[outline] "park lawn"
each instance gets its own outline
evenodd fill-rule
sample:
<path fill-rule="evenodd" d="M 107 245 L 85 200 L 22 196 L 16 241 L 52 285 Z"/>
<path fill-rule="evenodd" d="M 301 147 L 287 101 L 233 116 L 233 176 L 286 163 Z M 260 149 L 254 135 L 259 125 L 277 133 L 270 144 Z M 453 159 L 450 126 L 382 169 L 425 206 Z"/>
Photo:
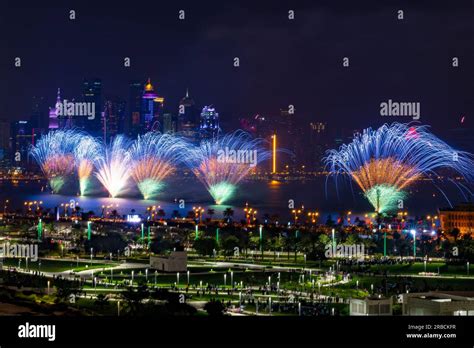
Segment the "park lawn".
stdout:
<path fill-rule="evenodd" d="M 384 272 L 385 271 L 389 272 L 389 274 L 417 274 L 425 272 L 425 267 L 423 262 L 418 262 L 411 264 L 380 265 L 371 265 L 370 270 L 374 272 L 380 271 Z M 435 273 L 437 274 L 439 269 L 440 275 L 467 275 L 467 271 L 466 266 L 460 265 L 448 265 L 443 262 L 427 262 L 426 267 L 426 272 Z"/>
<path fill-rule="evenodd" d="M 249 285 L 256 286 L 265 285 L 268 281 L 270 275 L 272 284 L 277 283 L 278 272 L 268 271 L 233 271 L 233 281 L 238 284 L 242 281 L 244 286 Z M 230 288 L 231 279 L 230 272 L 219 271 L 221 272 L 194 275 L 193 273 L 190 273 L 190 284 L 199 286 L 201 281 L 203 285 L 210 284 L 217 285 L 221 288 L 224 284 L 224 274 L 226 274 L 226 285 Z M 177 273 L 168 274 L 158 273 L 156 278 L 158 286 L 170 286 L 177 282 Z M 131 269 L 127 269 L 113 272 L 113 281 L 131 280 Z M 299 273 L 294 273 L 280 272 L 280 288 L 288 281 L 298 281 L 299 277 Z M 146 277 L 144 269 L 134 270 L 134 283 L 145 281 Z M 179 276 L 179 283 L 182 288 L 187 282 L 187 274 L 183 271 Z M 100 279 L 110 279 L 110 272 L 106 271 L 95 274 Z M 154 271 L 149 271 L 148 276 L 148 282 L 153 286 L 155 277 Z"/>
<path fill-rule="evenodd" d="M 90 269 L 105 268 L 110 267 L 115 265 L 111 264 L 95 263 L 91 264 L 83 262 L 68 261 L 60 260 L 42 259 L 35 262 L 29 261 L 28 264 L 28 268 L 29 270 L 45 272 L 62 272 L 72 270 L 76 272 L 85 270 Z M 20 259 L 16 258 L 4 258 L 3 263 L 4 266 L 14 267 L 18 267 L 19 261 Z M 24 269 L 26 265 L 25 259 L 21 259 L 20 268 Z"/>

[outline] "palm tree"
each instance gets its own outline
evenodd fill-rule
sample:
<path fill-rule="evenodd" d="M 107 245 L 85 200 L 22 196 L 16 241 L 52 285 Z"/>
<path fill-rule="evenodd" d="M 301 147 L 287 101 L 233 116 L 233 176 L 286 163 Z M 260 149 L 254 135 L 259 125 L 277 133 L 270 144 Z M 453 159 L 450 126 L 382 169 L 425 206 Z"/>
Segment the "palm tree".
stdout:
<path fill-rule="evenodd" d="M 161 219 L 166 216 L 166 214 L 164 210 L 163 209 L 159 209 L 157 213 L 157 214 Z"/>
<path fill-rule="evenodd" d="M 449 233 L 451 237 L 453 237 L 455 242 L 456 242 L 459 236 L 460 232 L 461 231 L 457 228 L 453 228 L 450 233 Z"/>
<path fill-rule="evenodd" d="M 173 210 L 172 215 L 173 218 L 177 218 L 181 217 L 179 211 L 177 210 Z"/>
<path fill-rule="evenodd" d="M 226 208 L 223 213 L 224 217 L 226 217 L 229 222 L 234 214 L 234 211 L 230 208 Z"/>
<path fill-rule="evenodd" d="M 207 214 L 208 214 L 210 219 L 212 220 L 212 216 L 215 214 L 215 210 L 213 209 L 208 209 Z"/>

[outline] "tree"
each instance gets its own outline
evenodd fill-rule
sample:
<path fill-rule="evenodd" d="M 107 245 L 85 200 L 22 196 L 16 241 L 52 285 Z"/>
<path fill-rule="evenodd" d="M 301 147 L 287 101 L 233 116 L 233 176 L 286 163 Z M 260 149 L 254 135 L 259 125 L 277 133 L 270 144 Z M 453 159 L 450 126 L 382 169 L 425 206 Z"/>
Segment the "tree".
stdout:
<path fill-rule="evenodd" d="M 230 221 L 234 214 L 234 211 L 230 208 L 226 208 L 223 213 L 224 217 L 227 218 L 228 221 Z"/>
<path fill-rule="evenodd" d="M 274 259 L 276 259 L 276 256 L 277 250 L 281 250 L 282 249 L 284 245 L 284 240 L 280 233 L 278 236 L 273 237 L 271 241 L 271 245 L 273 249 L 274 253 Z"/>
<path fill-rule="evenodd" d="M 149 295 L 148 288 L 144 285 L 143 285 L 136 288 L 136 291 L 133 287 L 129 287 L 121 293 L 121 296 L 128 306 L 130 314 L 135 314 L 139 313 L 140 308 L 143 302 Z"/>
<path fill-rule="evenodd" d="M 95 305 L 101 309 L 105 307 L 108 303 L 108 295 L 106 295 L 102 293 L 98 294 L 94 302 Z"/>
<path fill-rule="evenodd" d="M 58 302 L 64 301 L 68 301 L 71 295 L 77 295 L 81 293 L 82 289 L 77 282 L 74 282 L 60 278 L 54 281 L 54 285 L 57 289 L 56 296 Z"/>
<path fill-rule="evenodd" d="M 460 232 L 459 228 L 454 228 L 449 232 L 451 233 L 449 233 L 451 237 L 453 237 L 455 242 L 456 242 L 460 234 Z"/>
<path fill-rule="evenodd" d="M 223 303 L 221 301 L 217 300 L 211 300 L 204 305 L 204 308 L 210 316 L 223 316 L 225 311 L 225 307 Z"/>
<path fill-rule="evenodd" d="M 194 241 L 193 246 L 197 253 L 203 256 L 212 256 L 215 249 L 216 251 L 218 247 L 217 241 L 213 238 L 209 237 L 204 237 L 206 238 L 200 238 Z"/>
<path fill-rule="evenodd" d="M 173 210 L 172 215 L 173 218 L 179 218 L 181 217 L 179 211 L 177 210 Z"/>
<path fill-rule="evenodd" d="M 213 209 L 208 209 L 207 214 L 208 214 L 210 219 L 212 220 L 212 216 L 215 214 L 215 210 Z"/>
<path fill-rule="evenodd" d="M 239 239 L 236 237 L 231 235 L 223 240 L 222 244 L 223 250 L 224 248 L 225 255 L 229 256 L 233 255 L 234 249 L 239 246 Z"/>

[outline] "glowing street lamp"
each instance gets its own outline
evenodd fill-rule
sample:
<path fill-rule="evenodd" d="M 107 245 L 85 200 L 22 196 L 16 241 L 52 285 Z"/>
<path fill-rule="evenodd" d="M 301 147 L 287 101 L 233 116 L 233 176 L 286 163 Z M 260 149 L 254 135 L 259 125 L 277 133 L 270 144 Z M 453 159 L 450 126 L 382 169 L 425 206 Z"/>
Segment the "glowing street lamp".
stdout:
<path fill-rule="evenodd" d="M 334 227 L 332 230 L 332 238 L 333 250 L 333 254 L 336 249 L 335 231 Z"/>
<path fill-rule="evenodd" d="M 298 217 L 302 212 L 302 210 L 300 209 L 294 209 L 293 208 L 292 213 L 294 216 L 294 224 L 296 225 L 298 221 L 299 217 Z"/>
<path fill-rule="evenodd" d="M 196 220 L 199 220 L 199 223 L 201 223 L 202 217 L 203 212 L 204 214 L 204 210 L 203 208 L 199 206 L 200 207 L 193 207 L 193 210 L 195 214 Z"/>
<path fill-rule="evenodd" d="M 413 229 L 409 232 L 411 232 L 413 236 L 413 255 L 415 259 L 416 257 L 416 231 L 417 230 Z"/>
<path fill-rule="evenodd" d="M 37 226 L 38 238 L 40 241 L 42 237 L 43 228 L 42 225 L 42 221 L 40 218 Z"/>
<path fill-rule="evenodd" d="M 87 224 L 87 239 L 90 240 L 91 240 L 91 221 L 88 221 Z"/>
<path fill-rule="evenodd" d="M 307 217 L 308 215 L 308 221 L 309 219 L 312 224 L 316 223 L 319 216 L 319 212 L 308 212 Z"/>

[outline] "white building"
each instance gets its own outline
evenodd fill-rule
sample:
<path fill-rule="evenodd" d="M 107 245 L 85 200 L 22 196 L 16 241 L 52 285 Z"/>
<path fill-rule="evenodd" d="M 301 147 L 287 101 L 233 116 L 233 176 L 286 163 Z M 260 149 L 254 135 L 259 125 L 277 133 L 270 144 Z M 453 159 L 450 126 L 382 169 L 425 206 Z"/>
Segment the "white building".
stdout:
<path fill-rule="evenodd" d="M 385 316 L 392 315 L 392 297 L 388 297 L 390 298 L 372 296 L 364 299 L 350 299 L 350 316 Z"/>
<path fill-rule="evenodd" d="M 187 271 L 187 251 L 172 251 L 169 256 L 150 256 L 150 267 L 153 269 L 164 272 L 183 272 Z"/>
<path fill-rule="evenodd" d="M 403 315 L 418 315 L 449 316 L 474 315 L 474 292 L 472 291 L 467 292 L 447 291 L 445 292 L 411 293 L 400 295 L 404 298 L 401 299 L 403 304 Z"/>

